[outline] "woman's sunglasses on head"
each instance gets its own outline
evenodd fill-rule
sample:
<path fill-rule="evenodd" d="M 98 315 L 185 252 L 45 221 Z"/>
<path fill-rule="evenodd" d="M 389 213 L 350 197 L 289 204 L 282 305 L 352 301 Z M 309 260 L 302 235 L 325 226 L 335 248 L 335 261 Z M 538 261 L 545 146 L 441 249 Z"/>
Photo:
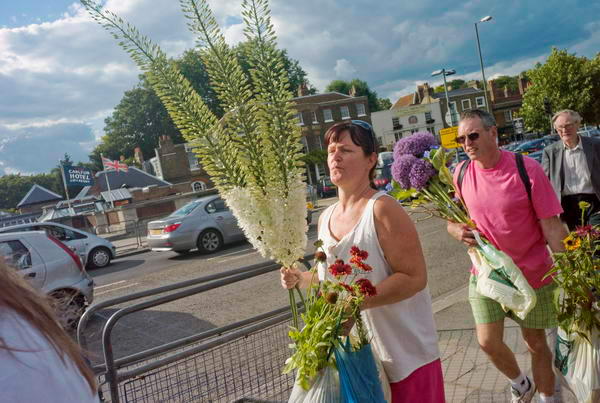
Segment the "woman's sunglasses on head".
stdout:
<path fill-rule="evenodd" d="M 479 133 L 475 132 L 471 133 L 467 134 L 469 135 L 463 136 L 457 136 L 456 138 L 456 142 L 459 144 L 464 144 L 466 140 L 467 136 L 468 137 L 470 141 L 476 141 L 479 137 L 480 136 Z"/>

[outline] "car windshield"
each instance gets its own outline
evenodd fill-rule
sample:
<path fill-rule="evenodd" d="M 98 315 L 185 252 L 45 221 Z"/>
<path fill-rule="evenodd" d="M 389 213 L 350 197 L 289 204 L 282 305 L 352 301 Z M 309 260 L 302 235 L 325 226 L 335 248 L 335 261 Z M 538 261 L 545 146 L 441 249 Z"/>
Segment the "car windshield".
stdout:
<path fill-rule="evenodd" d="M 170 217 L 180 217 L 185 216 L 189 214 L 195 210 L 196 208 L 202 204 L 202 201 L 197 200 L 189 203 L 185 205 L 171 214 Z"/>

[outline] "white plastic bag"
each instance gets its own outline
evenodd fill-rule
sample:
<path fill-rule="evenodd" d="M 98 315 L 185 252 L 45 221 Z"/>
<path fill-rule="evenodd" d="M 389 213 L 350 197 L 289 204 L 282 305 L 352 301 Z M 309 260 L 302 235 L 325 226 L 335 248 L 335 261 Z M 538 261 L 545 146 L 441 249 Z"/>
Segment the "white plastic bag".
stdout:
<path fill-rule="evenodd" d="M 563 329 L 559 328 L 557 333 L 557 337 L 555 347 L 555 359 L 554 363 L 558 379 L 574 393 L 579 403 L 592 403 L 600 401 L 600 332 L 594 329 L 588 341 L 576 333 L 566 333 Z"/>
<path fill-rule="evenodd" d="M 297 382 L 295 383 L 291 394 L 287 403 L 341 403 L 341 397 L 338 372 L 333 366 L 326 366 L 317 376 L 314 383 L 308 391 L 304 390 Z"/>
<path fill-rule="evenodd" d="M 479 247 L 469 248 L 468 253 L 477 272 L 477 292 L 500 303 L 506 311 L 511 310 L 519 319 L 524 319 L 536 303 L 536 296 L 535 292 L 521 271 L 507 254 L 482 241 L 477 231 L 473 231 Z"/>

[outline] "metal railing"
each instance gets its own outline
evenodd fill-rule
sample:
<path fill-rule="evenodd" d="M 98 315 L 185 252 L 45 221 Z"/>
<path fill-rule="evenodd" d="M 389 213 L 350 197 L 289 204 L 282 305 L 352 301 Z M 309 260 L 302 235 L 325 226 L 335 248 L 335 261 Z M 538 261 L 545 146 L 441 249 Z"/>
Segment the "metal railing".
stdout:
<path fill-rule="evenodd" d="M 281 266 L 272 261 L 186 281 L 111 299 L 91 306 L 82 317 L 79 324 L 77 334 L 80 345 L 87 350 L 85 331 L 92 316 L 102 309 L 141 299 L 145 301 L 118 309 L 109 317 L 102 329 L 102 346 L 104 363 L 93 366 L 101 385 L 101 394 L 110 396 L 110 402 L 181 401 L 232 401 L 245 398 L 278 399 L 286 400 L 294 381 L 292 376 L 280 373 L 284 362 L 289 353 L 287 334 L 291 316 L 289 307 L 281 308 L 231 324 L 199 333 L 119 358 L 115 358 L 112 335 L 118 321 L 130 314 L 178 300 L 274 271 Z M 308 267 L 313 255 L 306 255 L 302 262 Z"/>

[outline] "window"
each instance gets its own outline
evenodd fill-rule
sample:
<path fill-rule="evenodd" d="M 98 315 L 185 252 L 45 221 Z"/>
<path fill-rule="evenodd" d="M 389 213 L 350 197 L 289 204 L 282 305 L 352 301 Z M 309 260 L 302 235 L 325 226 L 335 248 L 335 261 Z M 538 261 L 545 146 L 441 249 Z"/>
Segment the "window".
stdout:
<path fill-rule="evenodd" d="M 365 109 L 365 105 L 361 103 L 356 105 L 357 116 L 365 116 L 366 114 Z"/>
<path fill-rule="evenodd" d="M 299 121 L 298 125 L 304 125 L 302 113 L 300 112 L 301 113 L 297 113 L 296 116 Z"/>
<path fill-rule="evenodd" d="M 462 102 L 462 110 L 470 110 L 471 108 L 471 100 L 469 99 L 464 99 L 460 102 Z"/>
<path fill-rule="evenodd" d="M 20 241 L 16 240 L 9 240 L 11 241 L 0 242 L 0 256 L 3 256 L 5 261 L 7 265 L 12 267 L 18 270 L 22 270 L 30 268 L 32 267 L 31 255 L 29 251 Z"/>
<path fill-rule="evenodd" d="M 455 114 L 457 113 L 457 106 L 456 101 L 451 101 L 450 104 L 450 111 Z"/>
<path fill-rule="evenodd" d="M 341 115 L 341 119 L 349 119 L 350 117 L 349 109 L 348 106 L 341 106 L 340 109 Z"/>
<path fill-rule="evenodd" d="M 325 122 L 329 122 L 333 121 L 332 114 L 332 113 L 331 109 L 325 109 L 323 110 L 324 120 Z"/>
<path fill-rule="evenodd" d="M 435 135 L 435 127 L 433 126 L 429 126 L 428 128 L 427 126 L 427 131 L 430 132 L 430 133 Z"/>
<path fill-rule="evenodd" d="M 481 96 L 483 97 L 476 97 L 476 105 L 478 108 L 481 107 L 485 107 L 485 97 Z"/>
<path fill-rule="evenodd" d="M 393 128 L 394 130 L 398 130 L 402 128 L 402 126 L 399 121 L 399 118 L 397 117 L 393 118 L 392 117 L 392 122 Z"/>
<path fill-rule="evenodd" d="M 408 123 L 411 124 L 416 124 L 418 123 L 418 119 L 417 116 L 413 115 L 408 118 Z"/>
<path fill-rule="evenodd" d="M 504 119 L 506 123 L 512 122 L 512 112 L 511 110 L 507 110 L 505 111 L 504 112 Z"/>
<path fill-rule="evenodd" d="M 432 120 L 432 116 L 431 112 L 425 112 L 425 119 L 427 123 L 429 121 Z"/>
<path fill-rule="evenodd" d="M 402 137 L 402 133 L 400 132 L 395 132 L 394 135 L 396 141 L 400 140 Z"/>
<path fill-rule="evenodd" d="M 313 124 L 317 124 L 318 122 L 317 115 L 315 111 L 312 111 L 311 114 L 312 118 L 312 122 Z"/>
<path fill-rule="evenodd" d="M 78 234 L 73 231 L 69 229 L 57 226 L 47 225 L 43 225 L 38 228 L 44 231 L 49 235 L 61 241 L 67 241 L 77 239 L 82 239 L 87 237 L 82 234 Z"/>
<path fill-rule="evenodd" d="M 206 185 L 204 182 L 200 181 L 197 181 L 192 183 L 192 188 L 194 192 L 198 192 L 201 191 L 206 190 Z"/>

